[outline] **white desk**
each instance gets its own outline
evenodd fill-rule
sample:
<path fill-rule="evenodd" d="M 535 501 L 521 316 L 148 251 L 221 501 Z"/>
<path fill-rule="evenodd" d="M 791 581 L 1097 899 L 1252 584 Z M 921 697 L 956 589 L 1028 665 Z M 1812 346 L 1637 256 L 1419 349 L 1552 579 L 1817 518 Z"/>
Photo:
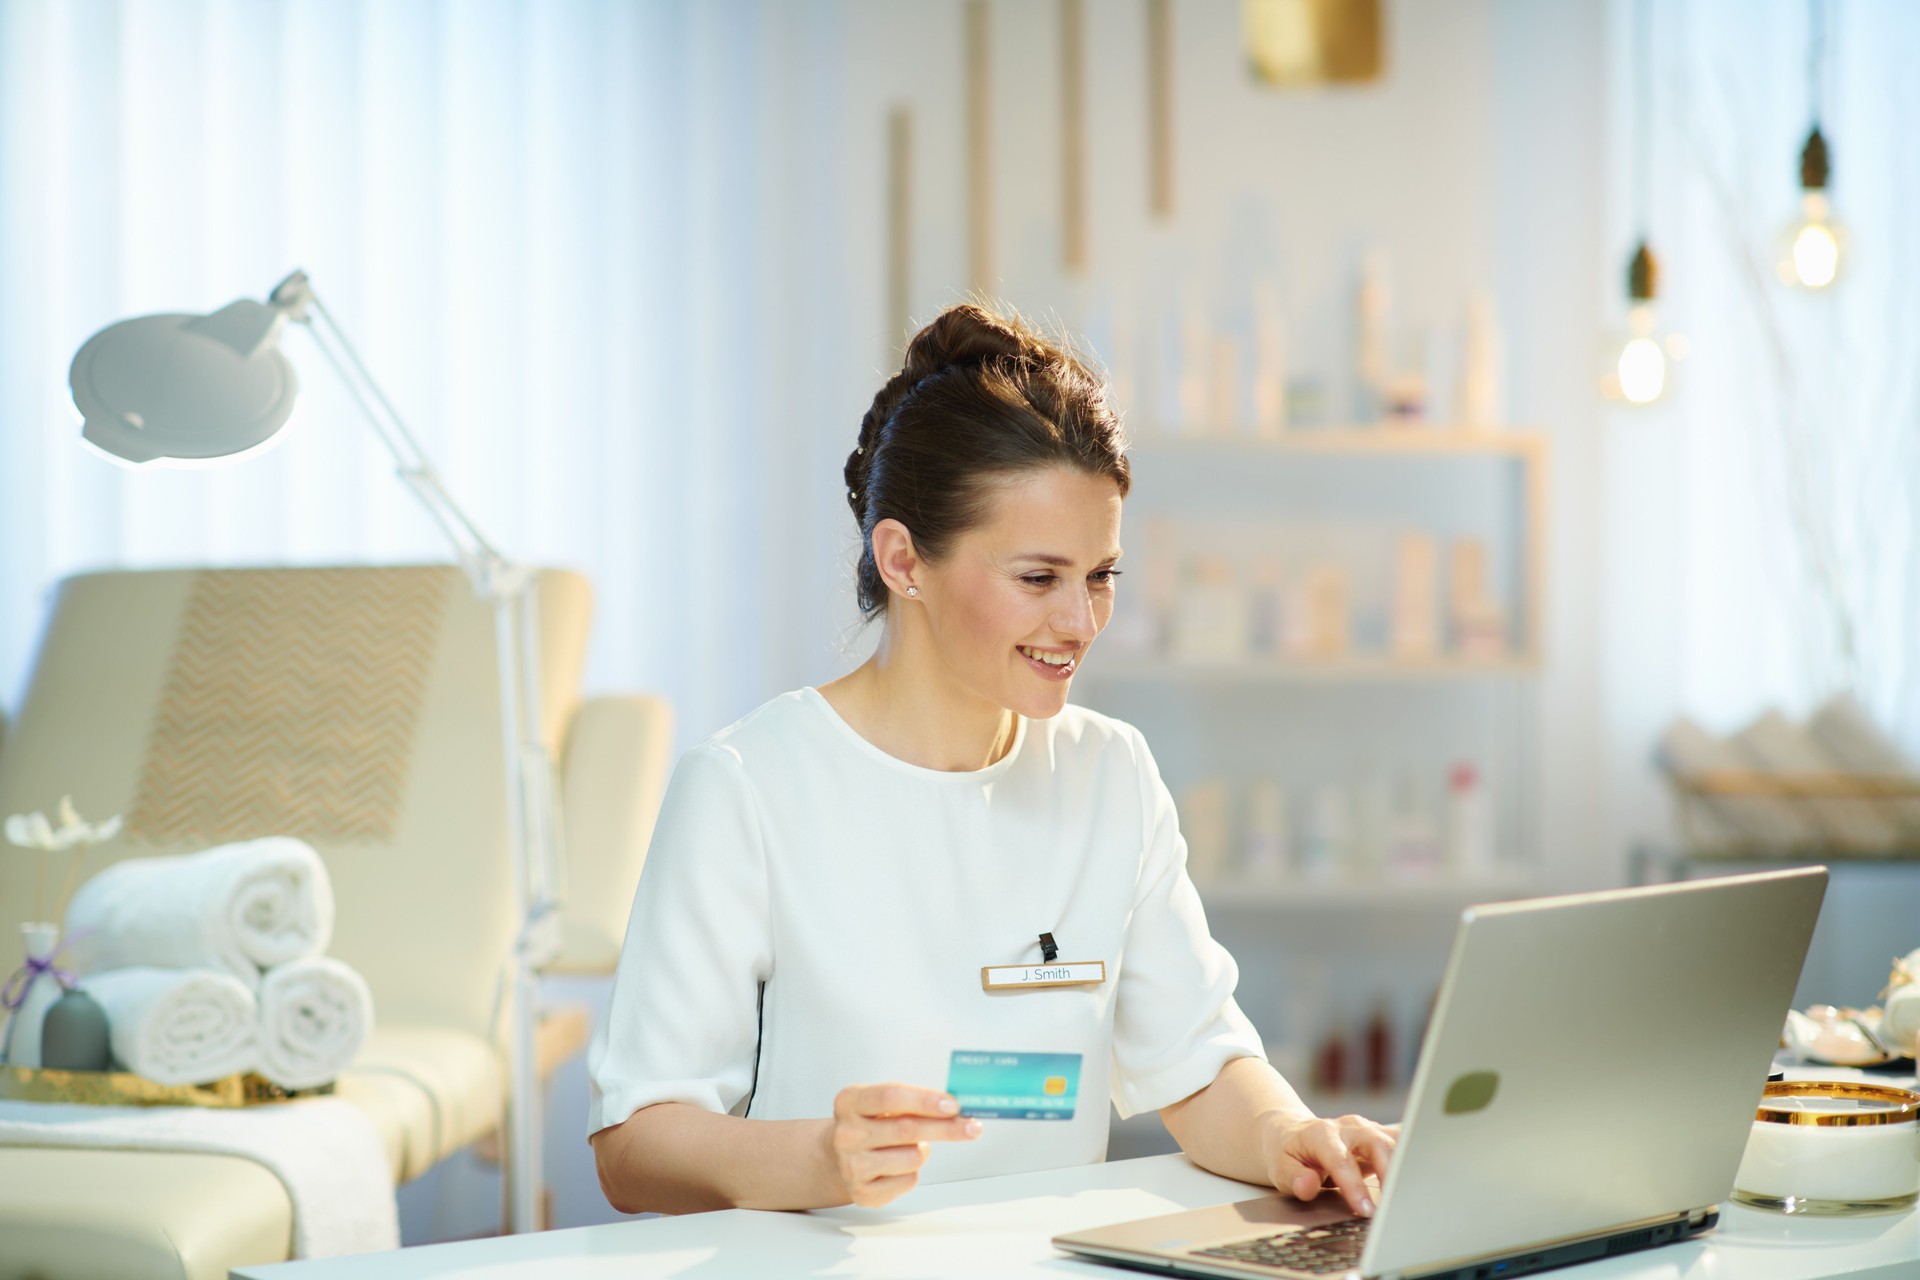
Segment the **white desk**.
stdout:
<path fill-rule="evenodd" d="M 1250 1198 L 1257 1190 L 1207 1174 L 1175 1155 L 921 1187 L 886 1208 L 783 1213 L 737 1210 L 433 1246 L 338 1259 L 277 1264 L 234 1270 L 235 1280 L 409 1280 L 456 1275 L 477 1280 L 758 1280 L 821 1276 L 905 1280 L 962 1277 L 1076 1276 L 1088 1280 L 1143 1274 L 1102 1267 L 1060 1255 L 1048 1242 L 1054 1234 L 1137 1217 Z M 1728 1205 L 1718 1228 L 1703 1239 L 1545 1274 L 1570 1280 L 1823 1280 L 1830 1277 L 1888 1280 L 1920 1278 L 1920 1212 L 1849 1219 L 1792 1219 Z"/>

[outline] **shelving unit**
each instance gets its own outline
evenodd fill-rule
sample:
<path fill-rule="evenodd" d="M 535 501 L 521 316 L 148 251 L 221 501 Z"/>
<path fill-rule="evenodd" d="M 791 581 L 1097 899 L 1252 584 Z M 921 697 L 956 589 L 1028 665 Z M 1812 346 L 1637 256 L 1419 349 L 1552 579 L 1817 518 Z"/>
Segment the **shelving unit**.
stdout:
<path fill-rule="evenodd" d="M 1213 880 L 1196 885 L 1208 912 L 1266 911 L 1282 907 L 1298 909 L 1370 909 L 1460 910 L 1472 905 L 1523 898 L 1538 892 L 1538 880 L 1519 874 L 1468 880 L 1442 877 L 1420 880 L 1311 880 L 1296 878 L 1260 879 L 1238 878 Z"/>
<path fill-rule="evenodd" d="M 1237 835 L 1227 870 L 1196 884 L 1210 921 L 1240 962 L 1242 1004 L 1295 1063 L 1311 1062 L 1319 1038 L 1338 1026 L 1351 1035 L 1365 1010 L 1384 1003 L 1404 1044 L 1422 1020 L 1460 910 L 1541 892 L 1534 824 L 1539 759 L 1538 678 L 1546 663 L 1543 625 L 1549 519 L 1550 441 L 1538 430 L 1475 431 L 1444 426 L 1397 424 L 1297 429 L 1267 437 L 1243 432 L 1141 433 L 1132 444 L 1135 484 L 1128 526 L 1158 518 L 1201 539 L 1179 543 L 1181 553 L 1211 554 L 1210 537 L 1229 559 L 1271 554 L 1291 568 L 1318 558 L 1363 574 L 1373 597 L 1353 596 L 1355 649 L 1336 657 L 1291 658 L 1272 652 L 1205 660 L 1124 650 L 1143 635 L 1165 637 L 1164 613 L 1089 661 L 1074 683 L 1088 705 L 1130 719 L 1146 733 L 1178 798 L 1187 782 L 1222 779 L 1233 789 L 1237 829 L 1247 777 L 1281 777 L 1295 819 L 1317 781 L 1358 782 L 1384 760 L 1403 770 L 1462 749 L 1496 780 L 1502 864 L 1477 878 L 1393 878 L 1377 866 L 1327 879 L 1253 877 L 1240 873 Z M 1414 658 L 1393 654 L 1379 624 L 1380 546 L 1407 528 L 1482 541 L 1507 619 L 1506 651 L 1487 657 L 1442 650 Z M 1320 1114 L 1358 1113 L 1383 1121 L 1397 1120 L 1406 1101 L 1403 1087 L 1376 1093 L 1353 1090 L 1306 1097 Z M 1153 1116 L 1115 1125 L 1115 1142 L 1131 1150 L 1168 1142 Z M 1256 541 L 1271 527 L 1274 544 Z"/>
<path fill-rule="evenodd" d="M 1273 658 L 1223 661 L 1123 658 L 1102 662 L 1090 671 L 1096 681 L 1139 683 L 1162 681 L 1201 683 L 1355 682 L 1370 681 L 1464 680 L 1527 677 L 1540 669 L 1536 657 L 1479 658 L 1446 656 L 1423 659 L 1406 659 L 1374 654 L 1363 654 L 1334 659 L 1288 660 Z"/>
<path fill-rule="evenodd" d="M 1521 640 L 1509 658 L 1488 663 L 1455 658 L 1408 662 L 1383 655 L 1360 655 L 1330 663 L 1298 664 L 1305 678 L 1363 679 L 1452 678 L 1459 675 L 1524 674 L 1537 670 L 1542 662 L 1541 642 L 1551 449 L 1547 435 L 1539 430 L 1477 430 L 1448 425 L 1394 425 L 1295 428 L 1272 435 L 1222 431 L 1179 433 L 1145 432 L 1134 438 L 1129 451 L 1151 466 L 1153 458 L 1189 457 L 1233 460 L 1262 455 L 1365 459 L 1475 457 L 1510 459 L 1519 465 L 1524 496 L 1522 581 L 1523 609 L 1518 616 Z M 1192 664 L 1196 674 L 1207 668 Z"/>

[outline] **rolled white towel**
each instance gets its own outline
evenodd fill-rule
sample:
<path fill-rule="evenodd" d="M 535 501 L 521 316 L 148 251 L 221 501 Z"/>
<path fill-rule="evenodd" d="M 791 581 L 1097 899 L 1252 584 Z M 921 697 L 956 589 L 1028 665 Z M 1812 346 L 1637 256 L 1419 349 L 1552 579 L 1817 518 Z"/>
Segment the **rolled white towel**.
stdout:
<path fill-rule="evenodd" d="M 369 989 L 360 974 L 345 963 L 328 957 L 311 957 L 276 966 L 265 974 L 259 990 L 259 1074 L 288 1089 L 311 1088 L 333 1080 L 352 1062 L 372 1027 L 373 1007 Z"/>
<path fill-rule="evenodd" d="M 207 969 L 182 970 L 147 967 L 131 967 L 95 973 L 82 984 L 106 1012 L 113 1055 L 127 1070 L 166 1085 L 200 1084 L 256 1068 L 258 1059 L 258 1007 L 252 990 L 231 975 Z"/>
<path fill-rule="evenodd" d="M 190 854 L 129 859 L 106 868 L 79 887 L 66 916 L 70 963 L 80 974 L 137 966 L 220 969 L 255 987 L 261 969 L 324 952 L 331 938 L 335 905 L 323 862 L 307 843 L 290 837 L 267 837 Z"/>

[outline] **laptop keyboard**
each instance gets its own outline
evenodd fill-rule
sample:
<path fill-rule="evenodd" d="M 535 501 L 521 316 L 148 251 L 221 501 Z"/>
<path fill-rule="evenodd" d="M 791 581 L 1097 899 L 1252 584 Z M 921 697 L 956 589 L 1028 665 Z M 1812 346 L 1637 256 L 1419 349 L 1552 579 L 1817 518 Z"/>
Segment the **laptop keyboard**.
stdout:
<path fill-rule="evenodd" d="M 1356 1267 L 1365 1243 L 1369 1219 L 1354 1218 L 1324 1227 L 1292 1231 L 1217 1247 L 1192 1251 L 1194 1256 L 1214 1257 L 1319 1275 L 1338 1273 Z"/>

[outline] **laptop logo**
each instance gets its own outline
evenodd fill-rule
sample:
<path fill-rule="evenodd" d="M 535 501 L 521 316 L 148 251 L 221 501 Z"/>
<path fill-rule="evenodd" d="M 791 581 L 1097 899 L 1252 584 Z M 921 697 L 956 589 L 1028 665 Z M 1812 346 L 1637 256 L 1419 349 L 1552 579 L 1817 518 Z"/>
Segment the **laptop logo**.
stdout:
<path fill-rule="evenodd" d="M 1466 1114 L 1482 1110 L 1490 1104 L 1495 1095 L 1498 1085 L 1498 1073 L 1482 1071 L 1469 1073 L 1456 1079 L 1449 1087 L 1443 1103 L 1443 1113 L 1450 1115 Z"/>

